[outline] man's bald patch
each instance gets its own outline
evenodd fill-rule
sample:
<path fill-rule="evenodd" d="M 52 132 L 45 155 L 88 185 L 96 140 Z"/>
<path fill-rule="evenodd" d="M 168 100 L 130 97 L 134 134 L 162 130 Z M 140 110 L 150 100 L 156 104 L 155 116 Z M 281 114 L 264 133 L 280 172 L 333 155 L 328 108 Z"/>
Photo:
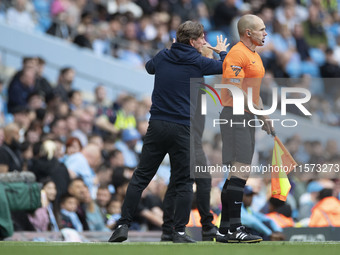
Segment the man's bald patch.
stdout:
<path fill-rule="evenodd" d="M 101 152 L 99 146 L 98 146 L 95 144 L 88 144 L 82 149 L 82 153 L 87 160 L 90 167 L 94 168 L 98 166 L 101 160 Z"/>
<path fill-rule="evenodd" d="M 95 144 L 89 144 L 85 146 L 82 150 L 83 154 L 94 156 L 99 156 L 101 155 L 100 148 Z"/>
<path fill-rule="evenodd" d="M 248 14 L 243 16 L 242 16 L 238 22 L 237 26 L 239 35 L 240 37 L 243 36 L 247 29 L 253 30 L 258 23 L 258 22 L 262 20 L 257 16 L 255 15 Z"/>
<path fill-rule="evenodd" d="M 4 127 L 4 133 L 5 137 L 7 136 L 11 136 L 13 132 L 18 132 L 20 130 L 19 126 L 15 123 L 12 123 L 8 124 L 8 125 Z"/>

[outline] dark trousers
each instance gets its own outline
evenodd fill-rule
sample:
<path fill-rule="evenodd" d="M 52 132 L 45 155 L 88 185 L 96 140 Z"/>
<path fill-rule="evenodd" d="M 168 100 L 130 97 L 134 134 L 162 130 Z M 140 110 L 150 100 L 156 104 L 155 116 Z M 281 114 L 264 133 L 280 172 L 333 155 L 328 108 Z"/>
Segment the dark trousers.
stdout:
<path fill-rule="evenodd" d="M 212 223 L 213 219 L 213 215 L 210 212 L 210 200 L 211 182 L 211 178 L 197 178 L 195 180 L 197 187 L 197 194 L 196 192 L 197 200 L 197 207 L 199 211 L 201 217 L 200 221 L 202 225 L 202 228 L 207 230 L 214 226 Z M 164 199 L 163 204 L 163 220 L 162 231 L 169 234 L 173 232 L 174 226 L 174 214 L 176 203 L 175 204 L 176 195 L 174 182 L 171 179 Z"/>
<path fill-rule="evenodd" d="M 197 208 L 201 217 L 201 222 L 203 230 L 208 230 L 215 225 L 212 224 L 213 216 L 210 212 L 210 203 L 211 181 L 211 177 L 209 173 L 198 173 L 194 179 L 196 183 L 197 189 L 196 195 L 197 203 Z M 198 106 L 193 119 L 191 121 L 191 145 L 193 146 L 192 155 L 194 152 L 194 158 L 191 158 L 192 164 L 200 166 L 206 166 L 207 162 L 205 154 L 202 147 L 202 137 L 204 129 L 205 120 L 205 116 L 200 114 L 200 107 Z M 174 219 L 173 217 L 175 209 L 175 199 L 176 197 L 175 186 L 173 178 L 171 176 L 169 185 L 163 201 L 163 222 L 162 229 L 164 233 L 172 233 L 174 224 Z M 194 176 L 196 175 L 192 167 L 192 172 Z"/>
<path fill-rule="evenodd" d="M 122 208 L 122 216 L 116 225 L 126 224 L 130 224 L 136 211 L 138 204 L 140 200 L 142 191 L 146 188 L 156 173 L 166 154 L 169 153 L 171 168 L 171 177 L 174 182 L 175 197 L 174 226 L 176 231 L 183 232 L 189 220 L 192 198 L 192 183 L 190 179 L 190 127 L 170 122 L 158 120 L 150 120 L 148 129 L 146 134 L 139 164 L 133 175 L 128 187 Z"/>

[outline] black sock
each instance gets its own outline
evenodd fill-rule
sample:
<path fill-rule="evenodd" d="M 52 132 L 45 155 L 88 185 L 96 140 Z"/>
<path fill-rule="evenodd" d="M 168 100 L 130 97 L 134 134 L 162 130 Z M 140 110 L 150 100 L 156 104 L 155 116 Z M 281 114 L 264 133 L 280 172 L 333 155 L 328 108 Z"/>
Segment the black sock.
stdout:
<path fill-rule="evenodd" d="M 244 187 L 247 181 L 234 176 L 232 176 L 229 181 L 227 188 L 226 196 L 226 200 L 228 201 L 229 210 L 230 230 L 232 232 L 236 231 L 237 227 L 241 226 L 241 209 L 243 198 Z"/>
<path fill-rule="evenodd" d="M 222 234 L 227 234 L 230 227 L 229 216 L 229 210 L 227 196 L 227 189 L 229 181 L 227 178 L 223 187 L 221 194 L 222 209 L 221 214 L 221 221 L 219 229 L 219 232 Z"/>

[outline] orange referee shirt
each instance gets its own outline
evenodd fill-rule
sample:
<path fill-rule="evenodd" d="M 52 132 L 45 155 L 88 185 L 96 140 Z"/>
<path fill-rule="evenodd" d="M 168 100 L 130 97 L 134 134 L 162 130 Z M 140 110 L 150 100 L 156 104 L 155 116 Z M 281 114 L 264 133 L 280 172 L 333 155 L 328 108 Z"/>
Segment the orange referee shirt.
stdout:
<path fill-rule="evenodd" d="M 265 72 L 261 58 L 257 52 L 253 52 L 248 48 L 241 42 L 239 42 L 233 46 L 227 55 L 223 63 L 223 84 L 231 84 L 236 86 L 244 90 L 248 95 L 248 88 L 252 87 L 253 104 L 258 105 L 259 101 L 260 93 L 260 88 L 263 76 L 264 76 Z M 233 99 L 230 95 L 227 89 L 221 89 L 221 98 L 223 106 L 233 106 Z"/>

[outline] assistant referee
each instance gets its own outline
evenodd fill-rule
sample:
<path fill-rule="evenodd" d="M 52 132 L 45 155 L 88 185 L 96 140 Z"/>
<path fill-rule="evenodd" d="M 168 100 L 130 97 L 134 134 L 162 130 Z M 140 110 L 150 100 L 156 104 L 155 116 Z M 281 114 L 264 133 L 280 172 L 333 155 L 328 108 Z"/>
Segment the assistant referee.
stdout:
<path fill-rule="evenodd" d="M 264 109 L 260 95 L 260 87 L 265 71 L 261 58 L 255 50 L 257 46 L 263 46 L 267 35 L 264 23 L 260 18 L 254 15 L 243 15 L 237 24 L 240 40 L 236 45 L 232 47 L 224 61 L 223 66 L 223 83 L 233 85 L 241 89 L 244 95 L 244 107 L 245 111 L 244 115 L 233 115 L 233 104 L 238 102 L 234 101 L 232 96 L 228 89 L 221 89 L 221 99 L 224 107 L 219 118 L 230 120 L 228 125 L 220 125 L 222 140 L 222 153 L 223 163 L 233 167 L 237 171 L 230 172 L 222 190 L 221 198 L 222 202 L 222 213 L 219 232 L 227 235 L 228 242 L 245 242 L 249 243 L 262 241 L 261 237 L 253 235 L 247 232 L 244 226 L 242 226 L 240 218 L 244 187 L 251 171 L 239 171 L 250 168 L 254 151 L 255 139 L 255 127 L 247 125 L 248 121 L 255 117 L 249 110 L 247 102 L 248 92 L 248 88 L 252 87 L 252 102 L 256 110 Z M 266 121 L 269 117 L 260 115 L 256 117 L 265 123 L 262 128 L 270 135 L 274 130 L 270 122 Z M 229 123 L 245 123 L 245 125 L 232 125 Z"/>

